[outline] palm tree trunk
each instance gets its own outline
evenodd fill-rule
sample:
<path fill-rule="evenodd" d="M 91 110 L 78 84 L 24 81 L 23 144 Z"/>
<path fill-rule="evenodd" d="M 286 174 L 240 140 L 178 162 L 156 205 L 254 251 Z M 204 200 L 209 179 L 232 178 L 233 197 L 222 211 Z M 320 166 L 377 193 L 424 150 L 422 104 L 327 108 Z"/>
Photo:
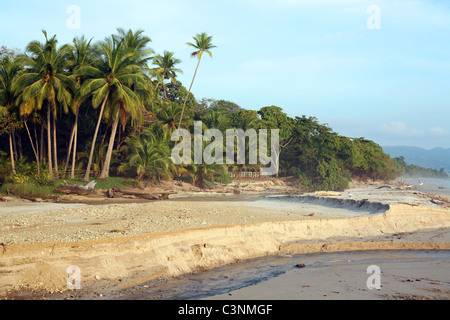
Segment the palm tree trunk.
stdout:
<path fill-rule="evenodd" d="M 72 147 L 74 139 L 74 137 L 75 123 L 72 128 L 69 144 L 69 146 L 66 159 L 65 166 L 63 174 L 63 178 L 65 179 L 66 178 L 67 168 L 68 170 L 68 165 L 70 160 L 70 156 L 72 151 Z"/>
<path fill-rule="evenodd" d="M 103 148 L 104 144 L 109 128 L 107 127 L 104 134 L 103 133 L 102 139 L 100 143 L 99 150 L 99 155 L 98 159 L 99 167 L 100 169 L 102 166 L 104 153 L 103 155 Z"/>
<path fill-rule="evenodd" d="M 56 123 L 56 118 L 54 114 L 53 116 L 53 150 L 54 170 L 55 178 L 58 179 L 59 179 L 58 165 L 57 156 L 57 148 Z"/>
<path fill-rule="evenodd" d="M 17 152 L 16 140 L 15 135 L 15 131 L 13 130 L 11 134 L 12 138 L 13 152 L 15 162 L 16 161 L 18 161 Z"/>
<path fill-rule="evenodd" d="M 85 182 L 89 182 L 90 168 L 91 170 L 93 156 L 95 148 L 95 144 L 97 137 L 103 113 L 107 100 L 109 96 L 109 90 L 102 104 L 100 112 L 95 131 L 91 147 L 91 149 L 88 164 L 86 172 L 83 181 Z"/>
<path fill-rule="evenodd" d="M 163 83 L 163 88 L 165 99 L 169 98 L 168 97 L 166 88 L 164 84 Z"/>
<path fill-rule="evenodd" d="M 39 158 L 38 149 L 38 145 L 34 146 L 34 143 L 28 127 L 26 122 L 24 122 L 24 124 L 26 128 L 30 141 L 30 142 L 32 146 L 33 151 L 35 155 L 37 165 L 38 177 L 40 177 L 40 169 Z"/>
<path fill-rule="evenodd" d="M 16 140 L 17 147 L 17 151 L 19 159 L 19 160 L 23 158 L 23 152 L 21 136 L 15 131 L 14 130 L 14 135 L 17 135 L 17 142 Z"/>
<path fill-rule="evenodd" d="M 44 157 L 44 125 L 45 124 L 41 123 L 40 140 L 40 150 L 39 154 L 40 156 L 40 161 L 42 161 Z"/>
<path fill-rule="evenodd" d="M 163 88 L 165 99 L 167 99 L 168 98 L 167 93 L 166 86 L 165 88 L 164 82 L 164 78 L 166 74 L 167 71 L 165 70 L 162 76 L 162 80 L 161 83 Z"/>
<path fill-rule="evenodd" d="M 49 171 L 49 175 L 53 180 L 53 168 L 52 159 L 51 148 L 52 150 L 51 143 L 51 132 L 50 113 L 50 105 L 48 105 L 47 114 L 47 149 L 48 161 Z"/>
<path fill-rule="evenodd" d="M 74 138 L 77 122 L 77 120 L 78 110 L 77 110 L 74 123 L 73 125 L 71 134 L 70 138 L 69 147 L 65 164 L 64 172 L 63 176 L 65 179 L 67 172 L 68 167 L 70 160 L 70 156 L 72 151 L 72 147 L 74 143 Z"/>
<path fill-rule="evenodd" d="M 75 172 L 76 158 L 77 144 L 78 118 L 79 114 L 79 110 L 78 109 L 76 116 L 75 124 L 74 141 L 72 161 L 72 165 L 70 178 L 73 179 L 75 179 Z"/>
<path fill-rule="evenodd" d="M 40 158 L 41 156 L 39 152 L 39 143 L 37 135 L 36 127 L 36 123 L 34 126 L 34 131 L 36 146 L 36 150 L 37 158 L 36 156 L 38 176 L 40 179 Z"/>
<path fill-rule="evenodd" d="M 114 145 L 115 137 L 116 134 L 119 121 L 120 108 L 118 106 L 116 113 L 114 122 L 108 146 L 108 151 L 107 149 L 106 157 L 103 168 L 102 167 L 102 172 L 99 178 L 100 179 L 104 179 L 108 177 L 109 177 L 109 171 L 112 154 L 113 149 Z"/>
<path fill-rule="evenodd" d="M 11 162 L 12 174 L 14 175 L 16 174 L 15 165 L 14 154 L 13 149 L 12 136 L 10 131 L 9 136 L 9 142 L 10 148 Z"/>
<path fill-rule="evenodd" d="M 201 58 L 200 58 L 195 71 L 190 87 L 187 95 L 184 101 L 184 102 L 180 119 L 178 129 L 180 129 L 186 105 L 188 99 L 194 82 L 196 76 L 201 60 Z"/>

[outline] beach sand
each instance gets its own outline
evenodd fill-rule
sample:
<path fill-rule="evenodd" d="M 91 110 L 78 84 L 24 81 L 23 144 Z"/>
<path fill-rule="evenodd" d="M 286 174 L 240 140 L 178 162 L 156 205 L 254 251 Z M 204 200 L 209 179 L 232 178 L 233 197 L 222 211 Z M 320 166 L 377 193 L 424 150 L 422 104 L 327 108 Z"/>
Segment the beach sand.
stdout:
<path fill-rule="evenodd" d="M 0 203 L 0 241 L 2 253 L 0 260 L 0 297 L 7 299 L 84 299 L 119 298 L 132 288 L 154 281 L 212 269 L 260 257 L 303 254 L 374 250 L 450 250 L 450 242 L 447 236 L 450 225 L 449 203 L 446 195 L 436 195 L 397 187 L 376 185 L 353 188 L 338 194 L 320 194 L 292 195 L 292 187 L 276 184 L 246 183 L 245 187 L 235 185 L 231 187 L 240 190 L 239 194 L 228 192 L 181 192 L 164 201 L 145 201 L 113 199 L 87 199 L 82 197 L 58 203 L 34 203 L 7 197 L 8 202 Z M 67 269 L 76 265 L 81 271 L 82 290 L 67 291 Z M 448 290 L 448 279 L 438 279 L 444 283 L 439 290 Z M 252 293 L 241 291 L 243 299 L 255 297 Z M 262 198 L 269 195 L 284 195 L 282 199 Z M 301 299 L 301 295 L 290 293 L 289 297 Z M 319 290 L 311 297 L 321 297 Z M 349 289 L 349 299 L 356 293 Z M 407 291 L 403 297 L 409 298 Z M 417 282 L 418 286 L 426 284 Z"/>
<path fill-rule="evenodd" d="M 317 256 L 316 255 L 293 258 L 293 264 L 300 261 L 307 266 L 302 269 L 296 269 L 293 265 L 284 273 L 257 284 L 229 291 L 225 293 L 209 296 L 206 300 L 329 300 L 381 300 L 385 299 L 394 300 L 450 300 L 450 252 L 426 252 L 412 251 L 390 252 L 379 251 L 375 252 L 352 252 Z M 379 281 L 380 288 L 374 287 L 374 280 L 370 280 L 374 273 L 368 273 L 369 266 L 377 266 L 380 271 Z M 320 259 L 328 261 L 319 264 Z"/>

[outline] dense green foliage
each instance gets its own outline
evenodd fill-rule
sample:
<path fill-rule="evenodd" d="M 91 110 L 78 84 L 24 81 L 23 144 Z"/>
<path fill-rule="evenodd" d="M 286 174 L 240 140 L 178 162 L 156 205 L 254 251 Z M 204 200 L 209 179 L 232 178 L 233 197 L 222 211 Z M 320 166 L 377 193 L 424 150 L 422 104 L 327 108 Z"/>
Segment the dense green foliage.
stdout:
<path fill-rule="evenodd" d="M 247 158 L 246 164 L 173 164 L 171 152 L 176 143 L 170 138 L 179 125 L 193 133 L 194 121 L 202 121 L 205 130 L 209 128 L 219 129 L 225 137 L 226 129 L 280 129 L 280 165 L 279 176 L 296 176 L 303 190 L 341 190 L 347 188 L 351 179 L 391 180 L 404 171 L 405 167 L 387 156 L 377 144 L 363 138 L 354 139 L 341 136 L 315 118 L 306 116 L 291 118 L 279 106 L 265 106 L 258 110 L 247 110 L 230 101 L 204 98 L 198 102 L 191 91 L 203 52 L 211 55 L 212 38 L 205 33 L 197 34 L 189 45 L 195 49 L 192 55 L 198 58 L 197 68 L 189 90 L 177 80 L 179 60 L 169 51 L 156 55 L 148 46 L 152 40 L 140 31 L 135 32 L 118 29 L 118 33 L 96 43 L 83 38 L 75 38 L 72 44 L 58 45 L 56 36 L 49 38 L 45 32 L 45 42 L 33 41 L 28 45 L 24 55 L 5 49 L 0 57 L 0 181 L 12 189 L 11 184 L 31 184 L 53 187 L 67 180 L 79 183 L 93 177 L 102 180 L 135 178 L 139 181 L 173 179 L 189 181 L 203 188 L 212 182 L 230 183 L 232 175 L 238 177 L 244 172 L 260 173 L 261 164 L 249 164 L 248 153 L 251 143 L 248 138 L 245 143 Z M 221 141 L 203 141 L 202 149 L 208 148 Z"/>
<path fill-rule="evenodd" d="M 363 138 L 353 139 L 341 136 L 334 132 L 327 126 L 319 123 L 316 118 L 303 116 L 295 118 L 292 132 L 280 157 L 281 167 L 285 174 L 296 173 L 299 177 L 302 185 L 308 190 L 342 190 L 348 188 L 349 183 L 352 179 L 367 180 L 391 180 L 398 176 L 399 171 L 392 159 L 384 153 L 381 147 L 372 141 Z"/>
<path fill-rule="evenodd" d="M 428 178 L 433 178 L 448 179 L 450 178 L 443 167 L 439 170 L 431 168 L 426 168 L 416 165 L 406 163 L 404 157 L 398 157 L 394 159 L 401 170 L 401 174 L 407 177 Z"/>

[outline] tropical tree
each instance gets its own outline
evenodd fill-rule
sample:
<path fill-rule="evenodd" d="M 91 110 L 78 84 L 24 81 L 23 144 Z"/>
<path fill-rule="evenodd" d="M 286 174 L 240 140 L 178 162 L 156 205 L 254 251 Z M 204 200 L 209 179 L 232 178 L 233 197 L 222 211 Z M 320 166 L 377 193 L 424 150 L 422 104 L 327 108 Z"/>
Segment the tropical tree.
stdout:
<path fill-rule="evenodd" d="M 195 163 L 195 148 L 192 148 L 190 156 L 191 156 L 191 163 L 183 165 L 185 170 L 192 179 L 192 184 L 201 188 L 207 188 L 206 179 L 213 181 L 215 177 L 225 177 L 228 173 L 227 165 L 225 164 L 226 160 L 223 156 L 225 151 L 225 147 L 223 141 L 217 140 L 207 141 L 203 140 L 201 143 L 201 151 L 202 155 L 210 152 L 212 153 L 207 155 L 213 157 L 210 159 L 204 159 L 199 163 Z M 222 154 L 216 154 L 217 150 Z"/>
<path fill-rule="evenodd" d="M 49 39 L 46 32 L 43 31 L 46 41 L 42 43 L 38 41 L 34 41 L 29 44 L 26 49 L 29 55 L 19 55 L 17 61 L 25 67 L 26 72 L 17 77 L 13 84 L 13 88 L 18 97 L 20 109 L 22 115 L 27 115 L 42 109 L 44 105 L 47 107 L 47 115 L 48 155 L 49 171 L 56 179 L 58 175 L 57 146 L 56 124 L 59 111 L 67 113 L 72 105 L 72 95 L 75 90 L 76 83 L 73 78 L 67 74 L 68 60 L 73 48 L 69 45 L 64 45 L 58 48 L 57 45 L 56 35 Z M 53 146 L 51 139 L 53 134 Z"/>
<path fill-rule="evenodd" d="M 122 85 L 120 90 L 116 90 L 113 92 L 116 108 L 114 121 L 104 164 L 99 178 L 102 179 L 109 177 L 109 172 L 116 133 L 119 122 L 119 117 L 121 115 L 122 125 L 125 126 L 128 115 L 133 120 L 142 120 L 143 113 L 141 111 L 145 109 L 144 100 L 149 97 L 150 88 L 148 87 L 149 83 L 143 72 L 144 68 L 148 68 L 147 62 L 151 59 L 151 55 L 154 52 L 146 46 L 152 40 L 144 35 L 142 30 L 134 31 L 130 30 L 126 32 L 122 29 L 118 29 L 119 33 L 119 37 L 123 42 L 124 51 L 132 53 L 128 63 L 128 68 L 135 73 L 127 77 L 121 77 L 120 81 Z"/>
<path fill-rule="evenodd" d="M 126 142 L 127 150 L 129 156 L 123 165 L 119 166 L 119 171 L 124 171 L 131 170 L 135 172 L 138 180 L 141 180 L 145 178 L 156 178 L 159 182 L 163 176 L 164 177 L 171 179 L 176 168 L 171 158 L 171 151 L 170 147 L 171 141 L 171 131 L 166 127 L 159 130 L 153 130 L 154 128 L 146 130 L 143 135 L 134 134 L 129 137 Z"/>
<path fill-rule="evenodd" d="M 70 160 L 70 156 L 73 148 L 71 172 L 70 176 L 71 180 L 75 178 L 75 174 L 78 133 L 78 122 L 80 107 L 83 102 L 85 97 L 80 95 L 81 91 L 80 89 L 86 79 L 80 73 L 75 77 L 77 84 L 77 92 L 75 93 L 74 108 L 75 118 L 71 133 L 64 173 L 65 176 Z M 74 46 L 69 61 L 69 71 L 75 74 L 78 69 L 84 66 L 88 66 L 94 64 L 94 52 L 91 44 L 92 40 L 87 40 L 83 37 L 73 39 Z"/>
<path fill-rule="evenodd" d="M 212 59 L 212 54 L 210 50 L 216 47 L 212 43 L 212 36 L 208 36 L 207 33 L 201 33 L 193 37 L 195 43 L 189 43 L 191 42 L 185 43 L 190 46 L 196 49 L 191 55 L 193 57 L 197 57 L 198 63 L 187 95 L 184 101 L 181 115 L 179 123 L 178 128 L 180 128 L 185 110 L 186 104 L 193 86 L 201 60 L 204 52 L 207 52 Z"/>
<path fill-rule="evenodd" d="M 158 107 L 155 113 L 159 123 L 161 123 L 169 128 L 173 131 L 175 129 L 177 120 L 180 116 L 182 107 L 178 103 L 172 102 L 167 102 L 162 104 L 162 105 Z"/>
<path fill-rule="evenodd" d="M 208 129 L 214 128 L 219 130 L 223 132 L 230 126 L 230 117 L 227 115 L 217 111 L 211 110 L 209 110 L 206 114 L 205 116 L 201 117 L 203 124 L 205 124 Z"/>
<path fill-rule="evenodd" d="M 103 159 L 103 155 L 105 154 L 108 147 L 108 143 L 106 142 L 94 149 L 94 153 L 91 159 L 91 170 L 95 172 L 100 172 L 101 170 Z M 81 151 L 77 154 L 77 158 L 76 169 L 79 170 L 83 170 L 87 166 L 90 156 L 91 145 L 92 141 L 88 141 L 86 144 L 86 151 Z"/>
<path fill-rule="evenodd" d="M 199 187 L 203 189 L 207 187 L 206 183 L 206 179 L 211 179 L 209 180 L 214 181 L 214 177 L 219 176 L 225 176 L 228 172 L 227 166 L 224 164 L 217 164 L 219 163 L 208 164 L 204 163 L 198 164 L 193 163 L 186 166 L 186 170 L 192 179 L 192 184 Z"/>
<path fill-rule="evenodd" d="M 284 150 L 284 148 L 288 145 L 294 140 L 292 135 L 294 127 L 294 119 L 290 118 L 283 112 L 282 108 L 275 106 L 262 107 L 258 112 L 259 117 L 260 115 L 259 128 L 262 129 L 270 129 L 268 130 L 279 129 L 279 147 L 278 149 L 279 153 L 276 157 L 280 157 L 280 155 Z M 277 171 L 277 178 L 279 174 Z M 274 150 L 271 151 L 274 152 Z"/>
<path fill-rule="evenodd" d="M 15 118 L 12 112 L 17 111 L 15 103 L 16 96 L 12 88 L 12 84 L 15 77 L 19 75 L 22 70 L 22 66 L 13 58 L 6 54 L 0 61 L 0 118 L 3 118 L 6 126 L 8 126 L 2 130 L 8 134 L 10 150 L 11 166 L 11 170 L 12 174 L 16 174 L 15 165 L 15 159 L 13 149 L 13 136 L 18 120 L 14 121 Z"/>
<path fill-rule="evenodd" d="M 95 130 L 87 169 L 83 181 L 89 181 L 90 172 L 94 150 L 100 124 L 104 114 L 108 118 L 113 118 L 112 129 L 107 152 L 100 179 L 108 177 L 115 137 L 121 114 L 122 123 L 126 122 L 127 114 L 136 119 L 144 105 L 138 93 L 146 90 L 148 83 L 145 78 L 142 70 L 149 58 L 149 51 L 145 50 L 145 46 L 151 39 L 142 36 L 140 31 L 136 33 L 128 32 L 119 29 L 120 36 L 114 35 L 99 43 L 96 47 L 96 65 L 84 66 L 80 67 L 77 74 L 84 75 L 90 77 L 83 85 L 81 89 L 81 96 L 92 95 L 92 104 L 95 109 L 101 104 L 100 112 Z"/>
<path fill-rule="evenodd" d="M 246 131 L 250 129 L 257 129 L 259 124 L 259 121 L 257 112 L 252 110 L 238 110 L 230 115 L 230 126 L 236 128 L 242 129 Z"/>
<path fill-rule="evenodd" d="M 237 129 L 241 129 L 245 132 L 254 129 L 256 134 L 259 123 L 258 115 L 256 111 L 252 110 L 246 110 L 242 109 L 229 114 L 229 124 L 231 128 Z M 239 176 L 241 172 L 249 170 L 255 171 L 259 170 L 261 166 L 258 164 L 251 164 L 250 157 L 252 153 L 250 150 L 257 150 L 259 146 L 255 139 L 245 139 L 244 145 L 245 151 L 245 158 L 241 159 L 238 159 L 238 155 L 237 144 L 234 144 L 235 160 L 236 165 L 231 166 L 231 170 L 234 172 L 238 172 L 236 176 Z M 239 160 L 242 160 L 241 164 Z"/>
<path fill-rule="evenodd" d="M 172 83 L 176 83 L 176 79 L 177 73 L 182 74 L 182 70 L 174 67 L 182 61 L 174 57 L 174 53 L 169 51 L 164 51 L 164 54 L 155 56 L 153 60 L 153 63 L 156 67 L 152 69 L 153 73 L 157 76 L 159 81 L 157 86 L 155 90 L 157 90 L 160 84 L 162 86 L 164 94 L 164 98 L 168 100 L 167 90 L 163 80 L 171 80 Z"/>

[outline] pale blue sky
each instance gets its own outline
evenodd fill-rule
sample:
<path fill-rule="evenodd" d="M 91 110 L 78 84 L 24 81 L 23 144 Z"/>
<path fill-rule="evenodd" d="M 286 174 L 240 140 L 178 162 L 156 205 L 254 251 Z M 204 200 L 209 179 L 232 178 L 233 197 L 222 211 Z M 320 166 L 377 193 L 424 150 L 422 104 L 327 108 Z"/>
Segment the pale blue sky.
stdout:
<path fill-rule="evenodd" d="M 429 148 L 450 146 L 450 2 L 446 0 L 224 0 L 217 1 L 195 0 L 186 1 L 176 0 L 161 1 L 137 0 L 120 1 L 86 0 L 58 1 L 54 0 L 28 1 L 19 0 L 11 1 L 2 0 L 0 13 L 1 35 L 0 45 L 22 49 L 32 40 L 43 40 L 42 28 L 51 35 L 56 34 L 60 43 L 71 42 L 74 36 L 84 35 L 97 41 L 115 32 L 117 27 L 136 29 L 143 29 L 152 40 L 151 47 L 158 53 L 168 50 L 175 52 L 175 56 L 183 61 L 180 67 L 185 72 L 179 79 L 188 87 L 197 62 L 190 57 L 191 49 L 185 45 L 195 33 L 206 32 L 213 36 L 216 46 L 211 60 L 207 55 L 203 60 L 193 89 L 196 98 L 209 98 L 230 100 L 248 109 L 256 110 L 269 105 L 281 106 L 290 116 L 315 116 L 323 123 L 328 123 L 336 132 L 351 137 L 366 137 L 382 145 L 408 145 Z M 67 10 L 70 5 L 77 5 L 81 11 L 81 29 L 69 29 L 66 23 L 70 16 Z M 366 11 L 373 4 L 381 9 L 381 29 L 370 30 L 366 24 L 371 15 Z"/>

